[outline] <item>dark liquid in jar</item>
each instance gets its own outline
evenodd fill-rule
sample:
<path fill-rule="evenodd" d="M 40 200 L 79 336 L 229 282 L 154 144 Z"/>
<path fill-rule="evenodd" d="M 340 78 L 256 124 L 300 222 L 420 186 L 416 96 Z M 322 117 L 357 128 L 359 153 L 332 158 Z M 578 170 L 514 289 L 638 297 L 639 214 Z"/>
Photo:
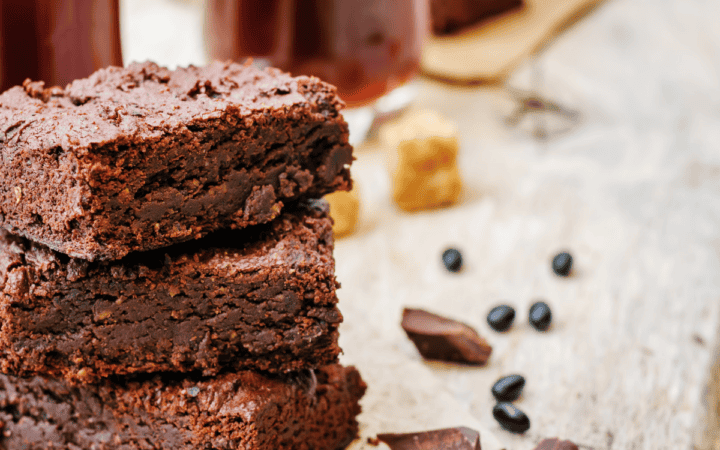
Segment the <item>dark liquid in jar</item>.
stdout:
<path fill-rule="evenodd" d="M 405 82 L 418 71 L 422 41 L 428 28 L 426 1 L 418 0 L 209 0 L 205 31 L 208 50 L 212 59 L 243 61 L 246 57 L 267 58 L 270 64 L 296 75 L 314 75 L 336 86 L 342 99 L 350 105 L 360 105 L 373 100 Z"/>
<path fill-rule="evenodd" d="M 122 65 L 119 23 L 119 0 L 0 0 L 0 84 L 2 90 L 22 83 L 26 78 L 45 81 L 46 86 L 58 85 L 63 86 L 76 79 L 86 77 L 96 70 L 111 65 Z"/>

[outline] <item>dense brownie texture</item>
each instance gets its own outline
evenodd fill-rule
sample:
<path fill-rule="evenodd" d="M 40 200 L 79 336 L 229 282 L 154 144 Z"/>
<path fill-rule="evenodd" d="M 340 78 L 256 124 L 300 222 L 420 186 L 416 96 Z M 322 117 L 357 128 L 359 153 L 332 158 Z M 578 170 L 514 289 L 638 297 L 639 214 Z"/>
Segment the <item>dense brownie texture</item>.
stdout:
<path fill-rule="evenodd" d="M 317 198 L 336 190 L 349 190 L 352 149 L 348 142 L 348 128 L 339 111 L 344 106 L 333 87 L 313 77 L 291 77 L 272 68 L 264 71 L 234 63 L 214 63 L 204 68 L 190 67 L 170 71 L 152 63 L 132 64 L 127 68 L 108 67 L 63 88 L 44 88 L 43 82 L 27 82 L 0 95 L 0 226 L 69 255 L 90 260 L 119 259 L 130 252 L 150 250 L 193 239 L 222 228 L 240 228 L 269 221 L 278 215 L 284 204 L 300 197 Z"/>
<path fill-rule="evenodd" d="M 327 214 L 327 202 L 317 201 L 288 209 L 271 224 L 215 233 L 203 239 L 152 252 L 135 254 L 119 261 L 99 262 L 71 259 L 44 246 L 1 231 L 0 240 L 0 368 L 4 373 L 21 376 L 41 374 L 88 382 L 114 374 L 169 371 L 183 372 L 199 370 L 210 376 L 225 367 L 280 372 L 298 370 L 335 362 L 340 350 L 337 344 L 337 325 L 343 320 L 338 308 L 334 273 L 332 221 Z"/>
<path fill-rule="evenodd" d="M 158 376 L 142 381 L 122 382 L 104 382 L 96 386 L 74 387 L 63 381 L 39 378 L 25 379 L 0 375 L 0 448 L 7 450 L 133 450 L 137 449 L 174 450 L 268 450 L 334 450 L 345 447 L 357 434 L 358 425 L 355 418 L 360 411 L 359 401 L 366 387 L 355 368 L 333 365 L 283 378 L 271 378 L 252 372 L 225 374 L 213 379 L 199 379 Z"/>
<path fill-rule="evenodd" d="M 486 18 L 520 7 L 524 1 L 520 0 L 431 0 L 431 12 L 433 31 L 437 34 L 446 34 L 454 32 L 466 26 L 474 24 Z"/>

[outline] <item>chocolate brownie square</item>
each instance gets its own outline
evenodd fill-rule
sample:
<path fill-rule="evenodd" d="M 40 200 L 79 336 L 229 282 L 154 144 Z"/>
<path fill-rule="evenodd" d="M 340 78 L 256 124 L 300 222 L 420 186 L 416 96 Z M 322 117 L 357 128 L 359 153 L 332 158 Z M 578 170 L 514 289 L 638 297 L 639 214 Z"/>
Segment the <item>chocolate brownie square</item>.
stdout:
<path fill-rule="evenodd" d="M 464 27 L 474 24 L 484 19 L 518 8 L 523 4 L 523 0 L 431 0 L 430 4 L 431 10 L 431 16 L 433 31 L 439 35 L 452 33 L 459 30 Z"/>
<path fill-rule="evenodd" d="M 1 231 L 0 236 L 0 368 L 3 373 L 22 376 L 40 374 L 87 382 L 116 374 L 201 371 L 206 375 L 214 375 L 224 368 L 285 372 L 317 367 L 335 362 L 340 351 L 337 342 L 337 326 L 342 320 L 337 304 L 334 270 L 332 224 L 325 201 L 313 201 L 290 208 L 270 224 L 214 233 L 202 239 L 151 252 L 133 254 L 121 260 L 92 262 L 68 257 L 42 245 Z"/>
<path fill-rule="evenodd" d="M 290 376 L 270 377 L 247 371 L 220 375 L 214 378 L 155 376 L 145 380 L 104 382 L 97 385 L 73 386 L 64 381 L 37 377 L 26 379 L 0 375 L 0 448 L 7 450 L 129 450 L 152 449 L 193 450 L 267 450 L 336 450 L 344 447 L 356 437 L 358 428 L 356 417 L 360 411 L 359 400 L 367 388 L 355 368 L 332 365 Z"/>
<path fill-rule="evenodd" d="M 216 62 L 207 66 L 182 68 L 172 71 L 151 63 L 131 64 L 128 68 L 108 67 L 64 87 L 45 88 L 43 82 L 27 82 L 0 95 L 0 227 L 74 257 L 92 260 L 115 260 L 135 251 L 145 251 L 199 238 L 218 229 L 243 227 L 270 221 L 279 214 L 284 204 L 302 198 L 317 198 L 336 190 L 350 190 L 349 164 L 353 160 L 347 125 L 340 113 L 343 104 L 333 87 L 313 77 L 294 77 L 273 69 L 262 70 L 230 62 Z"/>

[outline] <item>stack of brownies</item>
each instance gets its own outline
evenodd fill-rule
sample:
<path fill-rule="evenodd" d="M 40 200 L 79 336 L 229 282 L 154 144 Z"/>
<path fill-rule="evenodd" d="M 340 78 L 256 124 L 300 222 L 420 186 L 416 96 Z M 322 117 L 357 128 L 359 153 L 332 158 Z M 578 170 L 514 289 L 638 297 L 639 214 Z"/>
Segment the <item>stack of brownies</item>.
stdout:
<path fill-rule="evenodd" d="M 150 63 L 101 70 L 62 89 L 29 81 L 0 94 L 0 370 L 0 449 L 188 449 L 336 449 L 345 446 L 357 433 L 356 417 L 365 386 L 355 368 L 338 365 L 337 327 L 343 318 L 337 308 L 332 225 L 325 202 L 313 200 L 333 191 L 350 189 L 349 165 L 353 157 L 335 88 L 318 80 L 226 62 L 171 71 Z"/>

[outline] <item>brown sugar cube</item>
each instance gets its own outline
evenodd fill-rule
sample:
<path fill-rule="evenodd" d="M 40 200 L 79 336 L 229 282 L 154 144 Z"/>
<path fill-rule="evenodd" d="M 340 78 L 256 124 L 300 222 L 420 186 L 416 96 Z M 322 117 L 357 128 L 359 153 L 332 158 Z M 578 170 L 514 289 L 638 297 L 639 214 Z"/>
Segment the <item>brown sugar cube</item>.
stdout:
<path fill-rule="evenodd" d="M 324 197 L 330 206 L 330 215 L 334 222 L 333 227 L 334 234 L 338 237 L 346 236 L 352 233 L 355 229 L 358 221 L 360 202 L 357 190 L 357 185 L 350 191 L 340 191 L 329 194 Z"/>
<path fill-rule="evenodd" d="M 447 206 L 456 202 L 462 190 L 462 183 L 457 165 L 458 141 L 458 130 L 455 124 L 432 110 L 422 110 L 410 113 L 397 123 L 385 127 L 381 132 L 382 139 L 391 150 L 392 189 L 394 200 L 401 209 L 412 211 Z"/>

